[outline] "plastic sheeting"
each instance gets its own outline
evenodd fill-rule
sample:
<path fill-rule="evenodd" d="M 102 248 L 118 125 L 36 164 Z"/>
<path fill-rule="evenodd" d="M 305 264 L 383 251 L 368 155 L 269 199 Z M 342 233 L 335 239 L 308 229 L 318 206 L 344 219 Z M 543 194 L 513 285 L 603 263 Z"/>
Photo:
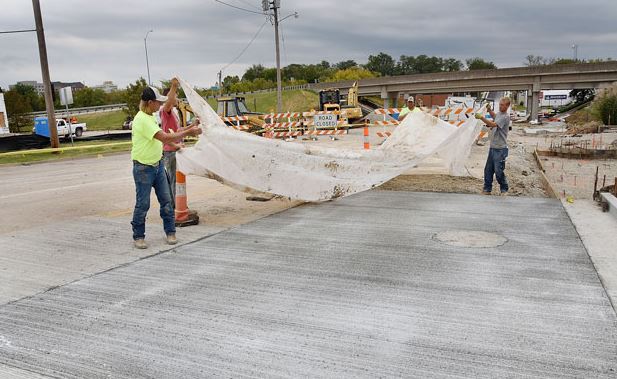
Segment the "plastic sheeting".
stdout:
<path fill-rule="evenodd" d="M 458 127 L 422 112 L 410 113 L 383 144 L 370 150 L 350 150 L 324 147 L 311 143 L 297 143 L 265 138 L 227 127 L 207 102 L 184 81 L 180 80 L 181 85 L 196 116 L 200 119 L 203 133 L 195 147 L 184 149 L 177 154 L 178 168 L 182 173 L 204 176 L 246 192 L 275 194 L 294 199 L 314 202 L 329 200 L 374 188 L 414 167 L 425 158 L 437 154 L 452 175 L 466 175 L 464 163 L 470 152 L 473 143 L 481 128 L 481 123 L 473 117 Z"/>

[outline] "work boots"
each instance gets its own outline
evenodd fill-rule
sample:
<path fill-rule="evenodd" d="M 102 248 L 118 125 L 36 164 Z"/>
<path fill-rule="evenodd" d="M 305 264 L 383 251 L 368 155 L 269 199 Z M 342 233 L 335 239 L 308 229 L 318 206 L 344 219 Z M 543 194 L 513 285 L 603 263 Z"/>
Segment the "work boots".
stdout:
<path fill-rule="evenodd" d="M 144 239 L 138 239 L 134 241 L 134 244 L 135 248 L 140 249 L 147 249 L 147 244 L 146 244 Z"/>
<path fill-rule="evenodd" d="M 168 245 L 173 245 L 177 244 L 177 239 L 175 233 L 171 233 L 173 234 L 168 234 L 166 240 Z"/>

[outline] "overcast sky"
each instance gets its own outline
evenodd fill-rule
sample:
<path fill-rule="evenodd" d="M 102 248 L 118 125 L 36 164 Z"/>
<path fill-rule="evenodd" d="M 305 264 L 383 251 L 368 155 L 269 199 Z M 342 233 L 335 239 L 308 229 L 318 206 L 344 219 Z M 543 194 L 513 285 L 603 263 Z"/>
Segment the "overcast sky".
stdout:
<path fill-rule="evenodd" d="M 505 1 L 457 0 L 424 1 L 408 0 L 364 0 L 346 1 L 324 0 L 281 0 L 282 17 L 297 11 L 301 17 L 287 19 L 281 24 L 284 43 L 281 52 L 283 66 L 292 63 L 315 63 L 325 60 L 332 62 L 351 59 L 364 64 L 369 54 L 385 52 L 397 58 L 401 55 L 434 55 L 462 59 L 479 56 L 492 61 L 500 67 L 521 66 L 525 56 L 531 54 L 549 57 L 573 57 L 572 44 L 577 43 L 579 58 L 617 57 L 617 0 L 511 0 Z M 155 30 L 147 37 L 152 82 L 178 75 L 199 87 L 208 87 L 216 83 L 216 73 L 233 60 L 248 43 L 266 19 L 263 15 L 247 13 L 210 0 L 104 0 L 41 0 L 52 81 L 81 81 L 90 86 L 111 80 L 122 87 L 142 76 L 147 77 L 143 38 L 149 29 Z M 35 33 L 0 34 L 0 86 L 5 88 L 19 80 L 42 80 Z M 269 22 L 242 57 L 224 70 L 224 75 L 241 75 L 252 63 L 275 66 L 274 27 Z M 0 31 L 34 28 L 31 0 L 0 0 Z M 222 0 L 236 6 L 259 11 L 262 0 Z"/>

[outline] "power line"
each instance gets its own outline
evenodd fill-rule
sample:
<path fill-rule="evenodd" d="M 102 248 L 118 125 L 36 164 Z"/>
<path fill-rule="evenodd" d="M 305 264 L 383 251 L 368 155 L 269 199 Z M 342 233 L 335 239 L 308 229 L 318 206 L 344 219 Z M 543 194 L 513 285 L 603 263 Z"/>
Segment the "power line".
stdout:
<path fill-rule="evenodd" d="M 239 0 L 245 4 L 247 4 L 249 7 L 254 8 L 258 10 L 262 10 L 261 9 L 258 5 L 257 7 L 256 5 L 251 3 L 246 0 Z"/>
<path fill-rule="evenodd" d="M 240 53 L 237 57 L 228 64 L 221 69 L 221 71 L 222 71 L 233 64 L 234 63 L 242 56 L 255 40 L 263 29 L 266 24 L 268 21 L 266 20 L 260 27 L 253 37 L 243 50 Z"/>
<path fill-rule="evenodd" d="M 230 7 L 247 12 L 257 14 L 262 15 L 265 13 L 247 9 L 230 4 L 227 3 L 220 0 L 216 0 L 214 1 Z"/>
<path fill-rule="evenodd" d="M 33 30 L 23 30 L 5 31 L 0 31 L 0 34 L 6 34 L 21 33 L 32 32 L 36 32 L 36 29 L 31 29 Z"/>

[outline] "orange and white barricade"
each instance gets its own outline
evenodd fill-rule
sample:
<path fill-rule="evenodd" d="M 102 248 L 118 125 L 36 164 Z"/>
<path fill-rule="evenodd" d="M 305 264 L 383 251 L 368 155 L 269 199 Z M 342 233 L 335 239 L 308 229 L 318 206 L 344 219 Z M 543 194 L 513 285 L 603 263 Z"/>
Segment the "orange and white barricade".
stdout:
<path fill-rule="evenodd" d="M 247 122 L 248 122 L 248 117 L 246 116 L 231 116 L 229 117 L 221 117 L 221 118 L 226 124 L 227 125 L 237 130 L 246 131 L 250 130 L 250 126 Z M 243 124 L 241 124 L 241 122 L 246 122 Z"/>
<path fill-rule="evenodd" d="M 453 107 L 445 107 L 427 110 L 425 111 L 433 116 L 449 122 L 458 126 L 462 125 L 462 123 L 458 124 L 459 120 L 464 122 L 467 118 L 472 117 L 475 112 L 474 108 L 465 106 L 451 108 Z"/>
<path fill-rule="evenodd" d="M 401 110 L 398 108 L 379 108 L 375 110 L 375 114 L 379 115 L 383 115 L 383 121 L 376 121 L 375 124 L 382 127 L 382 131 L 375 134 L 381 138 L 386 138 L 390 136 L 391 132 L 386 131 L 385 128 L 387 126 L 397 126 L 401 123 L 399 121 L 394 119 L 390 120 L 386 119 L 391 115 L 400 113 Z"/>
<path fill-rule="evenodd" d="M 266 130 L 264 134 L 265 138 L 292 138 L 302 135 L 302 131 L 297 130 L 303 128 L 303 122 L 299 119 L 303 116 L 301 112 L 288 112 L 284 113 L 272 113 L 264 115 L 264 121 L 266 122 L 263 127 Z"/>

